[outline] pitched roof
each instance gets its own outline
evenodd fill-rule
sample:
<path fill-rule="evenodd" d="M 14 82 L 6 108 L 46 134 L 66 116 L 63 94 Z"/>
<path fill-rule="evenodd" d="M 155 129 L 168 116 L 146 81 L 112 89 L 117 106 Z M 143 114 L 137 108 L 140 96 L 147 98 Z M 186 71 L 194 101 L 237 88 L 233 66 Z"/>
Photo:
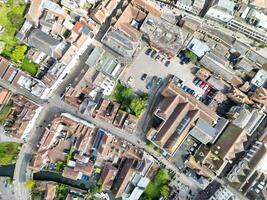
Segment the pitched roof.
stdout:
<path fill-rule="evenodd" d="M 60 44 L 60 40 L 58 39 L 56 39 L 49 35 L 39 29 L 34 29 L 30 34 L 28 38 L 28 41 L 29 45 L 36 48 L 42 52 L 50 56 L 55 56 L 55 48 Z"/>

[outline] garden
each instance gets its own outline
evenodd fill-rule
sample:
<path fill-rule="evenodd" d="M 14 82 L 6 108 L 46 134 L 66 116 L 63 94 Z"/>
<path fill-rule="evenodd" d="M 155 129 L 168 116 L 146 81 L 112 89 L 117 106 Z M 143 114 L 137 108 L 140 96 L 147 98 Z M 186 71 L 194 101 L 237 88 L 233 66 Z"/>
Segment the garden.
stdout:
<path fill-rule="evenodd" d="M 0 145 L 0 165 L 7 165 L 15 163 L 17 156 L 19 152 L 20 146 L 20 144 L 12 142 L 1 142 Z"/>
<path fill-rule="evenodd" d="M 138 117 L 144 112 L 147 105 L 148 99 L 148 95 L 146 94 L 142 95 L 144 96 L 139 96 L 135 95 L 132 89 L 133 88 L 127 87 L 125 86 L 120 83 L 117 83 L 116 87 L 113 92 L 110 98 L 112 101 L 115 101 L 121 104 L 121 109 L 125 111 Z"/>
<path fill-rule="evenodd" d="M 0 40 L 4 45 L 1 55 L 12 60 L 14 62 L 24 71 L 28 73 L 33 76 L 37 74 L 39 70 L 39 66 L 29 60 L 24 56 L 27 51 L 28 47 L 20 42 L 15 36 L 17 30 L 19 30 L 23 23 L 25 11 L 27 6 L 23 0 L 9 0 L 8 3 L 4 3 L 0 4 L 0 25 L 2 28 L 2 33 L 0 33 Z"/>
<path fill-rule="evenodd" d="M 167 170 L 165 169 L 160 169 L 157 173 L 155 177 L 153 179 L 149 184 L 145 190 L 145 191 L 141 197 L 140 200 L 157 200 L 161 198 L 159 197 L 165 197 L 165 198 L 169 196 L 170 189 L 169 188 L 168 183 L 170 180 L 170 176 Z"/>

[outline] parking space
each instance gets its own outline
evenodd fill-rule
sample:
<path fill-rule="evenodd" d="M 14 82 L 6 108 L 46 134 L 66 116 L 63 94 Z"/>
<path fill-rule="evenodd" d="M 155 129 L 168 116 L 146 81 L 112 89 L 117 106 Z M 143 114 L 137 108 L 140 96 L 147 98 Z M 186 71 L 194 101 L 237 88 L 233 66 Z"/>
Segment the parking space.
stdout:
<path fill-rule="evenodd" d="M 137 92 L 142 92 L 149 93 L 153 87 L 160 83 L 159 78 L 163 79 L 167 77 L 168 74 L 172 74 L 183 80 L 183 85 L 194 90 L 196 94 L 203 95 L 204 91 L 203 89 L 195 85 L 193 81 L 195 77 L 192 73 L 192 70 L 196 67 L 191 63 L 181 65 L 179 58 L 173 58 L 170 62 L 170 64 L 166 64 L 167 60 L 166 58 L 162 60 L 162 56 L 157 59 L 157 54 L 156 56 L 151 54 L 146 55 L 148 47 L 144 47 L 137 56 L 134 61 L 131 65 L 127 67 L 124 74 L 121 79 L 125 82 L 129 84 Z M 151 79 L 153 83 L 151 87 Z"/>

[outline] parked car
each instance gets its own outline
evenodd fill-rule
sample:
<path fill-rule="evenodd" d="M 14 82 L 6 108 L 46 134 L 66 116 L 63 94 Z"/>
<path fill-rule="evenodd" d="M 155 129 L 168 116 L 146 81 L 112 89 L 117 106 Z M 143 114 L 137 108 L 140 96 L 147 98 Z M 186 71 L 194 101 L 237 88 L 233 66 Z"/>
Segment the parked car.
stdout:
<path fill-rule="evenodd" d="M 196 86 L 200 86 L 203 82 L 204 81 L 200 80 L 196 83 Z"/>
<path fill-rule="evenodd" d="M 167 60 L 164 65 L 166 66 L 164 67 L 169 67 L 170 63 L 170 62 L 171 61 Z"/>
<path fill-rule="evenodd" d="M 184 84 L 181 88 L 182 90 L 187 91 L 188 87 L 185 85 Z"/>
<path fill-rule="evenodd" d="M 145 54 L 149 56 L 152 51 L 151 47 L 150 49 L 149 47 L 145 52 Z"/>
<path fill-rule="evenodd" d="M 150 82 L 148 82 L 147 86 L 146 84 L 146 89 L 150 90 L 151 89 L 153 84 L 151 80 Z"/>
<path fill-rule="evenodd" d="M 209 89 L 209 86 L 206 84 L 203 88 L 205 91 Z"/>
<path fill-rule="evenodd" d="M 156 82 L 156 85 L 160 85 L 162 82 L 162 78 L 159 77 Z"/>
<path fill-rule="evenodd" d="M 156 61 L 160 60 L 161 58 L 160 54 L 157 54 L 155 58 Z"/>
<path fill-rule="evenodd" d="M 147 75 L 145 72 L 143 75 L 142 73 L 141 80 L 144 81 L 146 79 Z"/>
<path fill-rule="evenodd" d="M 199 80 L 196 76 L 193 80 L 193 83 L 196 85 Z"/>
<path fill-rule="evenodd" d="M 150 53 L 151 58 L 155 58 L 157 54 L 158 53 L 154 50 L 153 49 L 151 55 Z"/>
<path fill-rule="evenodd" d="M 185 57 L 180 60 L 180 64 L 182 65 L 188 62 L 189 60 L 189 59 Z"/>
<path fill-rule="evenodd" d="M 180 51 L 178 55 L 179 58 L 184 57 L 182 56 L 186 56 L 185 55 L 183 51 Z"/>
<path fill-rule="evenodd" d="M 153 76 L 151 80 L 152 83 L 156 82 L 157 78 L 157 76 Z"/>
<path fill-rule="evenodd" d="M 131 84 L 133 80 L 133 78 L 134 77 L 130 76 L 127 81 L 128 84 Z"/>
<path fill-rule="evenodd" d="M 204 82 L 202 82 L 199 86 L 200 88 L 204 88 L 207 84 Z"/>

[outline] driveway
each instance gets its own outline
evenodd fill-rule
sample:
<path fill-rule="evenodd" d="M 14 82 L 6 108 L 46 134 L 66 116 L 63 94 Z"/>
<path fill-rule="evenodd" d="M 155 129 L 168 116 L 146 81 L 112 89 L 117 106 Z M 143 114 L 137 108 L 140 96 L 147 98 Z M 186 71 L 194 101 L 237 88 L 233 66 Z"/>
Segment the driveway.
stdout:
<path fill-rule="evenodd" d="M 148 47 L 144 47 L 140 52 L 137 57 L 131 65 L 127 67 L 124 74 L 121 79 L 126 83 L 131 76 L 132 80 L 130 86 L 137 92 L 144 92 L 146 93 L 151 92 L 146 89 L 146 86 L 153 76 L 159 77 L 163 79 L 167 77 L 168 74 L 172 74 L 183 80 L 184 85 L 186 85 L 200 95 L 203 95 L 204 91 L 200 88 L 194 85 L 192 81 L 195 77 L 191 72 L 192 68 L 195 67 L 192 63 L 181 65 L 178 58 L 173 58 L 169 66 L 167 68 L 161 61 L 157 61 L 144 53 Z M 141 77 L 144 73 L 147 74 L 147 78 L 142 82 Z"/>

